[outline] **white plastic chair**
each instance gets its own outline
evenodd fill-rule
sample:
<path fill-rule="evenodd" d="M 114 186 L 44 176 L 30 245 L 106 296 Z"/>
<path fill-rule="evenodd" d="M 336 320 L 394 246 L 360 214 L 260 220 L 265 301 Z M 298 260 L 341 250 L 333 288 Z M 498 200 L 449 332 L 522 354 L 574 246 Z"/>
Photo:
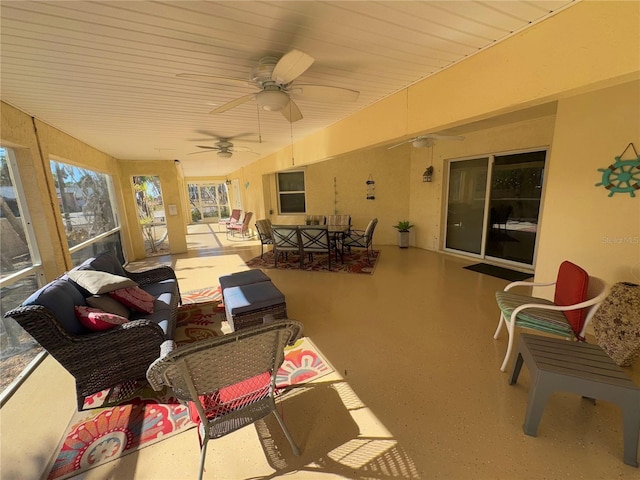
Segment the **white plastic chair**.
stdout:
<path fill-rule="evenodd" d="M 556 297 L 559 290 L 565 287 L 566 273 L 574 272 L 578 269 L 586 274 L 581 268 L 565 260 L 560 267 L 556 281 L 552 282 L 539 282 L 519 281 L 508 284 L 503 291 L 496 292 L 496 299 L 501 312 L 499 322 L 493 338 L 497 339 L 503 325 L 506 325 L 509 337 L 507 350 L 500 370 L 505 371 L 512 351 L 515 338 L 515 328 L 518 327 L 541 331 L 570 339 L 583 340 L 587 326 L 599 306 L 608 294 L 607 283 L 600 278 L 588 275 L 588 284 L 586 298 L 582 301 L 572 304 L 562 304 L 542 298 L 511 293 L 511 289 L 518 286 L 555 287 Z M 579 325 L 574 327 L 567 318 L 564 312 L 570 312 L 585 309 L 583 318 Z"/>

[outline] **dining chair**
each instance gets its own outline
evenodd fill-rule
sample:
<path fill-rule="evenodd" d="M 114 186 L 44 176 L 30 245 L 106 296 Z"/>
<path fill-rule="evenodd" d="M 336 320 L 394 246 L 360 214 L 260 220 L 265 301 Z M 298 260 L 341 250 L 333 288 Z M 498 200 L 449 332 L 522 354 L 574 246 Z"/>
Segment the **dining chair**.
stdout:
<path fill-rule="evenodd" d="M 288 259 L 288 252 L 294 252 L 301 256 L 302 254 L 297 230 L 298 226 L 286 225 L 272 225 L 272 229 L 274 261 L 274 267 L 277 267 L 278 258 L 282 254 Z"/>
<path fill-rule="evenodd" d="M 325 225 L 326 223 L 326 217 L 323 215 L 305 215 L 305 224 L 308 225 Z"/>
<path fill-rule="evenodd" d="M 327 226 L 298 226 L 298 238 L 301 251 L 300 260 L 300 267 L 304 267 L 304 259 L 305 255 L 309 255 L 309 260 L 312 261 L 314 253 L 327 254 L 328 258 L 328 267 L 331 272 L 331 245 L 329 233 Z"/>
<path fill-rule="evenodd" d="M 261 244 L 261 258 L 263 258 L 264 248 L 265 245 L 273 245 L 273 239 L 271 230 L 272 226 L 270 219 L 261 219 L 257 220 L 255 225 Z"/>
<path fill-rule="evenodd" d="M 156 360 L 147 370 L 147 379 L 156 392 L 168 386 L 180 401 L 188 402 L 190 417 L 197 424 L 201 450 L 199 470 L 199 480 L 203 477 L 208 440 L 219 438 L 254 423 L 272 413 L 276 418 L 296 456 L 301 453 L 276 408 L 275 398 L 277 373 L 284 360 L 284 348 L 300 338 L 303 328 L 300 322 L 285 319 L 239 330 L 232 333 L 181 346 Z M 242 455 L 240 450 L 234 455 Z"/>
<path fill-rule="evenodd" d="M 602 279 L 590 275 L 580 267 L 568 261 L 563 261 L 559 268 L 556 280 L 552 282 L 542 282 L 520 281 L 510 283 L 501 291 L 496 292 L 496 301 L 501 312 L 499 322 L 493 338 L 497 339 L 504 324 L 509 335 L 507 350 L 500 370 L 505 371 L 512 351 L 515 338 L 515 328 L 520 327 L 540 331 L 570 339 L 584 341 L 585 332 L 589 322 L 608 293 L 607 283 Z M 554 299 L 550 300 L 511 292 L 511 288 L 524 286 L 535 287 L 554 287 Z"/>
<path fill-rule="evenodd" d="M 332 225 L 341 226 L 351 226 L 351 215 L 329 215 L 326 220 L 326 224 L 330 226 Z"/>
<path fill-rule="evenodd" d="M 244 238 L 249 232 L 249 226 L 251 219 L 253 215 L 253 212 L 246 212 L 244 217 L 242 223 L 237 223 L 228 225 L 227 230 L 227 238 L 229 238 L 229 234 L 234 237 L 236 232 L 240 234 Z"/>
<path fill-rule="evenodd" d="M 327 218 L 326 223 L 329 229 L 331 243 L 336 255 L 336 261 L 339 253 L 344 264 L 344 253 L 341 246 L 343 237 L 349 232 L 351 223 L 351 215 L 329 215 Z M 345 227 L 343 229 L 339 227 Z"/>
<path fill-rule="evenodd" d="M 226 231 L 227 230 L 229 225 L 235 224 L 240 221 L 241 214 L 241 210 L 239 209 L 233 209 L 229 218 L 221 218 L 218 223 L 219 226 L 224 226 Z"/>
<path fill-rule="evenodd" d="M 344 236 L 341 241 L 341 249 L 343 253 L 345 246 L 349 252 L 353 248 L 364 248 L 366 251 L 367 259 L 367 263 L 370 264 L 370 256 L 369 252 L 373 253 L 373 246 L 372 241 L 375 229 L 378 222 L 378 218 L 373 218 L 364 230 L 352 229 L 346 234 Z"/>

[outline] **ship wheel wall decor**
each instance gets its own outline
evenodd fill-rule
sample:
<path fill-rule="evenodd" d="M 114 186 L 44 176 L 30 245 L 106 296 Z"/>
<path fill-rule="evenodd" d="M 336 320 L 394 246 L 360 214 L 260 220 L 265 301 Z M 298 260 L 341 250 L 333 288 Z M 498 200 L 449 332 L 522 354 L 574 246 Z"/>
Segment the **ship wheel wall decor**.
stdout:
<path fill-rule="evenodd" d="M 635 197 L 635 191 L 640 189 L 640 158 L 632 142 L 625 149 L 620 156 L 616 156 L 614 163 L 605 168 L 598 169 L 602 174 L 602 181 L 594 185 L 597 186 L 604 186 L 609 192 L 609 198 L 618 193 L 629 193 L 631 197 Z M 635 159 L 622 160 L 621 158 L 630 146 L 636 155 Z"/>

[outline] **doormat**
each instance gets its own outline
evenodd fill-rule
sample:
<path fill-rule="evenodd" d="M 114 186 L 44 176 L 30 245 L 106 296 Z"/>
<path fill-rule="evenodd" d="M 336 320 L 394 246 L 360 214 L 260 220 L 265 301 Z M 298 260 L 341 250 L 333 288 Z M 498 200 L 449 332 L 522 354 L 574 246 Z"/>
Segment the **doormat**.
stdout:
<path fill-rule="evenodd" d="M 480 263 L 462 267 L 465 269 L 488 275 L 510 281 L 521 281 L 533 277 L 533 273 L 522 272 L 497 266 L 484 263 Z"/>

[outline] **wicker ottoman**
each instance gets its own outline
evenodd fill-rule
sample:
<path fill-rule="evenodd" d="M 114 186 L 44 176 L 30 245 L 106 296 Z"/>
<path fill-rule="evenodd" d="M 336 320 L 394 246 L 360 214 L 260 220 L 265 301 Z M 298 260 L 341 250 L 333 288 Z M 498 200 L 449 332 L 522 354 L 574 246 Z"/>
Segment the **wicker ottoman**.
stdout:
<path fill-rule="evenodd" d="M 255 283 L 225 288 L 223 291 L 223 298 L 228 324 L 233 331 L 252 326 L 262 324 L 264 316 L 270 315 L 275 319 L 285 319 L 287 316 L 285 298 L 283 294 L 269 281 Z"/>
<path fill-rule="evenodd" d="M 268 281 L 272 280 L 261 270 L 255 269 L 238 272 L 232 274 L 219 277 L 219 282 L 223 292 L 226 288 L 247 285 L 255 283 Z"/>

